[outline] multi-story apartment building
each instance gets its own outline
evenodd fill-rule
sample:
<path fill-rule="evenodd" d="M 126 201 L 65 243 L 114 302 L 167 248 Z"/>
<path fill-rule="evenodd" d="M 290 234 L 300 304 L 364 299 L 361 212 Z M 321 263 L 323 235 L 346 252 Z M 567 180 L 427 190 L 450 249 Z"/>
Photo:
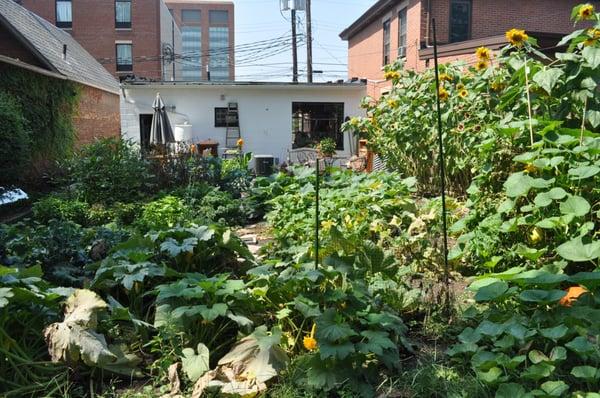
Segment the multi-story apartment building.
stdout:
<path fill-rule="evenodd" d="M 163 0 L 14 0 L 56 26 L 68 32 L 111 73 L 118 78 L 133 77 L 140 79 L 161 80 L 179 80 L 180 68 L 179 62 L 173 62 L 173 55 L 181 52 L 181 33 Z"/>
<path fill-rule="evenodd" d="M 341 39 L 348 41 L 348 69 L 349 77 L 367 78 L 370 82 L 368 91 L 371 96 L 377 97 L 390 87 L 383 79 L 383 67 L 402 57 L 406 68 L 421 70 L 430 66 L 433 58 L 431 20 L 435 18 L 440 59 L 442 63 L 462 59 L 468 62 L 474 61 L 474 52 L 477 47 L 484 46 L 497 50 L 506 45 L 505 32 L 512 28 L 524 29 L 539 40 L 540 46 L 550 51 L 564 34 L 573 31 L 573 24 L 570 18 L 572 8 L 583 0 L 527 0 L 517 1 L 495 0 L 379 0 L 358 19 L 340 34 Z"/>
<path fill-rule="evenodd" d="M 180 27 L 182 33 L 183 49 L 181 56 L 182 74 L 182 80 L 198 81 L 203 80 L 220 81 L 227 80 L 231 81 L 235 80 L 234 56 L 234 5 L 232 1 L 188 0 L 166 0 L 169 9 Z"/>

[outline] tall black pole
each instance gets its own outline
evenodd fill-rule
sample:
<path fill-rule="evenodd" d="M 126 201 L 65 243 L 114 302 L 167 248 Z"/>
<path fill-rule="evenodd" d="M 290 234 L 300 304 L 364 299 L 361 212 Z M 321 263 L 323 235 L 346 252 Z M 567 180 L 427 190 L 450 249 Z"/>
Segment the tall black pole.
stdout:
<path fill-rule="evenodd" d="M 311 5 L 311 0 L 306 0 L 306 12 L 307 44 L 307 79 L 308 83 L 313 83 L 313 68 L 312 45 L 312 28 Z"/>
<path fill-rule="evenodd" d="M 438 53 L 435 17 L 432 20 L 435 71 L 437 113 L 439 153 L 439 162 L 442 203 L 442 211 L 444 255 L 444 277 L 445 291 L 446 309 L 449 314 L 450 304 L 449 277 L 448 250 L 447 217 L 446 204 L 446 180 L 445 163 L 443 139 L 443 132 L 441 112 L 440 87 Z"/>
<path fill-rule="evenodd" d="M 319 216 L 320 218 L 319 211 L 319 191 L 320 169 L 320 161 L 317 155 L 316 162 L 316 177 L 315 192 L 316 196 L 315 209 L 315 270 L 317 270 L 319 265 L 319 229 L 320 225 Z"/>
<path fill-rule="evenodd" d="M 291 12 L 292 34 L 292 43 L 293 65 L 293 82 L 298 82 L 298 64 L 297 43 L 297 39 L 296 16 L 296 10 L 292 8 Z"/>

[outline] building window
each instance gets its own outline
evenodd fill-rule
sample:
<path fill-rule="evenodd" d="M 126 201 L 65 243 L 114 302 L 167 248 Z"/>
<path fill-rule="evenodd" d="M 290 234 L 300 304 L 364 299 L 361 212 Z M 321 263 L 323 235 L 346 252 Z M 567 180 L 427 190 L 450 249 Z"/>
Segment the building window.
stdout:
<path fill-rule="evenodd" d="M 390 62 L 390 52 L 391 26 L 391 22 L 390 20 L 386 20 L 383 24 L 383 65 L 388 65 Z"/>
<path fill-rule="evenodd" d="M 128 72 L 133 70 L 133 66 L 132 45 L 131 43 L 117 43 L 116 46 L 116 70 L 119 72 Z"/>
<path fill-rule="evenodd" d="M 226 10 L 210 10 L 209 13 L 209 23 L 212 25 L 228 25 L 228 11 Z"/>
<path fill-rule="evenodd" d="M 232 115 L 229 119 L 229 126 L 227 119 L 228 112 L 228 108 L 224 107 L 215 108 L 215 127 L 239 127 L 239 121 L 236 117 Z"/>
<path fill-rule="evenodd" d="M 471 24 L 472 4 L 472 0 L 451 0 L 450 21 L 450 42 L 457 42 L 469 40 L 471 35 Z"/>
<path fill-rule="evenodd" d="M 182 79 L 188 81 L 200 81 L 202 77 L 201 38 L 201 26 L 185 26 L 181 28 L 182 36 Z"/>
<path fill-rule="evenodd" d="M 313 147 L 322 140 L 326 138 L 332 138 L 336 143 L 338 150 L 343 150 L 343 135 L 341 131 L 341 126 L 344 120 L 344 103 L 292 102 L 292 122 L 293 148 Z"/>
<path fill-rule="evenodd" d="M 183 23 L 201 23 L 201 11 L 199 10 L 185 10 L 185 9 L 181 11 L 181 18 Z"/>
<path fill-rule="evenodd" d="M 406 58 L 407 34 L 407 7 L 399 11 L 398 18 L 398 25 L 399 23 L 398 32 L 398 58 Z"/>
<path fill-rule="evenodd" d="M 56 0 L 56 26 L 63 28 L 72 28 L 72 4 L 71 0 Z"/>
<path fill-rule="evenodd" d="M 221 81 L 229 79 L 230 54 L 229 37 L 229 27 L 211 27 L 209 29 L 209 64 L 210 80 L 215 81 L 221 80 Z"/>
<path fill-rule="evenodd" d="M 131 0 L 115 0 L 115 28 L 131 28 L 132 15 L 131 10 Z"/>

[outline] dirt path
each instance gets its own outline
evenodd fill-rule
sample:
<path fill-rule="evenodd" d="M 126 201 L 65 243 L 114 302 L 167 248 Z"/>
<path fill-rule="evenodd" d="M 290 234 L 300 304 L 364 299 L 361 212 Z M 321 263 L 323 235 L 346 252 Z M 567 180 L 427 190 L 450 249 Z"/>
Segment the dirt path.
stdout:
<path fill-rule="evenodd" d="M 266 222 L 260 222 L 260 223 L 249 225 L 236 230 L 236 233 L 248 246 L 253 255 L 258 256 L 260 249 L 272 240 L 269 228 Z"/>

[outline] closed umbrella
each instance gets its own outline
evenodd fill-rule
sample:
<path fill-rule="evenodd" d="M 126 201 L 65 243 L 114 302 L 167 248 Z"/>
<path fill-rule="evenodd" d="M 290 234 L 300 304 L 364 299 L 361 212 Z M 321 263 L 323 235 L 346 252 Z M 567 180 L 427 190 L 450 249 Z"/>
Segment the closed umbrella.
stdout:
<path fill-rule="evenodd" d="M 151 129 L 150 140 L 150 144 L 165 144 L 175 142 L 173 131 L 166 111 L 164 103 L 158 92 L 156 98 L 154 101 L 153 106 L 154 112 Z"/>

